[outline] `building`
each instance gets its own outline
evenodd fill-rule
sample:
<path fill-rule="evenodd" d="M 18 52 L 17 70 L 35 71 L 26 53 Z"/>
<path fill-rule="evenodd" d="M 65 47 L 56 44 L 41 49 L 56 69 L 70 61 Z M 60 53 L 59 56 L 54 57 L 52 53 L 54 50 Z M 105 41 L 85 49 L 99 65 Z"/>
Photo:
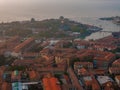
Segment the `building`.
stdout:
<path fill-rule="evenodd" d="M 113 36 L 115 35 L 110 35 L 112 36 L 105 37 L 101 39 L 95 40 L 97 41 L 92 42 L 92 48 L 96 50 L 105 51 L 111 51 L 116 50 L 118 46 L 120 43 L 119 44 L 120 40 L 120 39 L 115 37 Z M 108 41 L 109 41 L 109 42 L 108 43 Z M 107 42 L 107 43 L 106 44 L 106 42 Z"/>
<path fill-rule="evenodd" d="M 115 60 L 112 64 L 112 67 L 120 68 L 120 59 Z"/>
<path fill-rule="evenodd" d="M 117 83 L 119 86 L 120 88 L 120 75 L 116 75 L 118 76 L 115 76 L 115 79 Z"/>
<path fill-rule="evenodd" d="M 109 73 L 112 74 L 116 75 L 120 74 L 120 68 L 117 68 L 113 67 L 115 68 L 110 67 L 109 69 Z"/>
<path fill-rule="evenodd" d="M 106 52 L 94 50 L 88 50 L 84 49 L 86 50 L 81 50 L 76 53 L 76 57 L 80 59 L 80 61 L 84 62 L 88 61 L 86 62 L 93 62 L 93 67 L 96 68 L 107 69 L 110 63 L 111 64 L 115 59 L 115 54 L 109 53 L 111 52 Z"/>
<path fill-rule="evenodd" d="M 22 54 L 21 53 L 21 58 L 26 59 L 36 59 L 39 55 L 39 53 L 31 52 L 26 52 Z"/>
<path fill-rule="evenodd" d="M 91 45 L 90 44 L 88 41 L 82 40 L 76 40 L 75 39 L 74 44 L 76 47 L 76 48 L 80 50 L 81 49 L 89 49 L 87 48 Z"/>
<path fill-rule="evenodd" d="M 85 90 L 101 90 L 101 89 L 96 79 L 92 76 L 84 76 L 83 79 L 83 83 L 85 84 L 84 88 L 85 86 Z"/>
<path fill-rule="evenodd" d="M 113 85 L 113 81 L 112 78 L 111 78 L 107 76 L 97 76 L 97 79 L 102 89 L 103 89 L 108 86 L 109 86 L 109 87 Z"/>
<path fill-rule="evenodd" d="M 17 70 L 16 70 L 12 72 L 11 75 L 11 81 L 20 81 L 21 79 L 21 72 L 20 72 Z"/>
<path fill-rule="evenodd" d="M 0 90 L 11 90 L 11 85 L 9 83 L 5 82 L 3 82 L 1 88 L 0 86 Z"/>
<path fill-rule="evenodd" d="M 79 69 L 77 69 L 77 72 L 76 72 L 78 76 L 86 76 L 90 75 L 90 74 L 87 69 L 83 68 Z"/>
<path fill-rule="evenodd" d="M 11 64 L 14 66 L 30 66 L 34 64 L 35 60 L 16 60 Z"/>
<path fill-rule="evenodd" d="M 62 90 L 60 86 L 60 83 L 57 78 L 53 77 L 48 77 L 50 78 L 46 77 L 42 79 L 43 83 L 43 86 L 44 90 Z"/>
<path fill-rule="evenodd" d="M 112 74 L 120 74 L 120 59 L 118 59 L 114 61 L 109 69 L 109 72 Z"/>
<path fill-rule="evenodd" d="M 77 77 L 72 69 L 73 68 L 68 68 L 68 72 L 71 79 L 72 85 L 75 86 L 76 90 L 84 90 L 80 83 L 79 82 L 78 78 Z"/>
<path fill-rule="evenodd" d="M 28 86 L 23 84 L 20 82 L 13 82 L 12 85 L 12 90 L 28 90 Z"/>
<path fill-rule="evenodd" d="M 29 38 L 16 46 L 13 50 L 12 55 L 13 56 L 18 57 L 19 56 L 24 52 L 31 48 L 35 42 L 34 38 L 31 37 Z"/>
<path fill-rule="evenodd" d="M 29 77 L 29 79 L 34 81 L 35 79 L 35 81 L 38 80 L 39 77 L 38 74 L 39 76 L 38 72 L 34 71 L 36 70 L 30 70 L 32 71 L 28 71 Z"/>
<path fill-rule="evenodd" d="M 93 69 L 93 63 L 89 62 L 75 62 L 74 64 L 74 68 L 75 72 L 77 69 L 84 68 L 89 69 Z"/>
<path fill-rule="evenodd" d="M 46 67 L 44 68 L 36 68 L 37 71 L 42 74 L 42 73 L 46 74 L 44 73 L 64 73 L 66 70 L 66 68 L 62 67 Z"/>

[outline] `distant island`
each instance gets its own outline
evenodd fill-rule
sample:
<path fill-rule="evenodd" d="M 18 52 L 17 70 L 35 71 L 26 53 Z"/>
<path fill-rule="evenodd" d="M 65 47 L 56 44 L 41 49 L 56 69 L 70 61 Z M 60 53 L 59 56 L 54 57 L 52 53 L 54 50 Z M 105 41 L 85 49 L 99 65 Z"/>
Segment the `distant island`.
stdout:
<path fill-rule="evenodd" d="M 114 17 L 104 17 L 102 18 L 98 18 L 101 20 L 105 20 L 110 21 L 114 19 Z"/>
<path fill-rule="evenodd" d="M 120 25 L 120 16 L 117 16 L 113 17 L 108 17 L 98 18 L 101 20 L 111 21 L 116 24 Z"/>
<path fill-rule="evenodd" d="M 18 35 L 23 37 L 27 37 L 32 36 L 38 38 L 85 38 L 85 37 L 90 35 L 91 33 L 96 32 L 102 30 L 102 28 L 95 26 L 86 24 L 82 24 L 82 23 L 71 20 L 67 18 L 65 18 L 62 16 L 60 16 L 59 19 L 48 19 L 40 21 L 36 21 L 34 18 L 30 18 L 32 19 L 28 21 L 16 21 L 8 23 L 1 23 L 0 26 L 0 33 L 2 37 L 2 35 L 7 36 L 11 36 Z"/>

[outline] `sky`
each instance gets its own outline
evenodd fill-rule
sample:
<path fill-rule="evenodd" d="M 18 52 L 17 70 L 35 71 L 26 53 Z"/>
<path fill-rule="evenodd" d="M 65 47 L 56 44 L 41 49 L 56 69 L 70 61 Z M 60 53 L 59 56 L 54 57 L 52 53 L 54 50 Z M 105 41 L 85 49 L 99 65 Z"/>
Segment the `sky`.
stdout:
<path fill-rule="evenodd" d="M 120 0 L 0 0 L 0 21 L 7 21 L 18 20 L 22 20 L 29 19 L 33 17 L 39 19 L 52 18 L 56 18 L 60 16 L 64 16 L 69 18 L 80 17 L 98 17 L 109 16 L 120 15 Z"/>

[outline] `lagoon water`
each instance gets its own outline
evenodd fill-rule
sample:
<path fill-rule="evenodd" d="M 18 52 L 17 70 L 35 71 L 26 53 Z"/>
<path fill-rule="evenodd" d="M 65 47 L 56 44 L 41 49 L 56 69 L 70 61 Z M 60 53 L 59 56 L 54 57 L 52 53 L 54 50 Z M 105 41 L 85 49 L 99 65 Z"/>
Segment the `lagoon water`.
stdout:
<path fill-rule="evenodd" d="M 8 22 L 9 21 L 24 20 L 28 20 L 33 17 L 39 20 L 45 19 L 48 18 L 58 18 L 59 16 L 63 16 L 69 18 L 73 18 L 80 17 L 78 18 L 85 17 L 96 17 L 113 16 L 120 15 L 120 0 L 0 0 L 0 21 Z"/>
<path fill-rule="evenodd" d="M 108 32 L 96 32 L 96 33 L 91 34 L 91 35 L 85 38 L 86 40 L 89 40 L 89 39 L 99 39 L 99 38 L 102 38 L 111 35 L 111 32 L 119 32 L 120 31 L 120 25 L 117 25 L 113 23 L 112 21 L 103 21 L 103 20 L 99 20 L 99 18 L 87 18 L 87 17 L 84 17 L 84 18 L 74 18 L 74 20 L 78 21 L 78 22 L 81 22 L 85 24 L 95 25 L 95 26 L 102 27 L 103 29 L 102 31 L 108 31 Z M 110 31 L 110 32 L 109 32 Z"/>

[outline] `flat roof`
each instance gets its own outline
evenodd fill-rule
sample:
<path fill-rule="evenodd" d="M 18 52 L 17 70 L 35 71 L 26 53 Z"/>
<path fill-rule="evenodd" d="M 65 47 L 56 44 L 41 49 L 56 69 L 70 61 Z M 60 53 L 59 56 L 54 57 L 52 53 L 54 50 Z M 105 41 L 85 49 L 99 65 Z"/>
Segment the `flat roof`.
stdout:
<path fill-rule="evenodd" d="M 112 78 L 111 78 L 107 76 L 98 76 L 97 79 L 100 84 L 101 85 L 106 83 L 110 81 L 113 82 Z"/>

